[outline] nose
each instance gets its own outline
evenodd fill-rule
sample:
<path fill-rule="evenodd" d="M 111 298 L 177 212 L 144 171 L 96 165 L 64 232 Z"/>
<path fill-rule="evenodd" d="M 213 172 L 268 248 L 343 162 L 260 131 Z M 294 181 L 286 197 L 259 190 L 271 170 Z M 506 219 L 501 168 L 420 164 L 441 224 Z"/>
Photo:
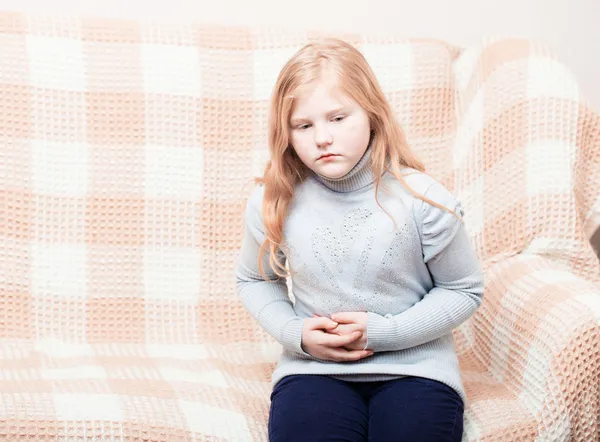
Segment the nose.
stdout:
<path fill-rule="evenodd" d="M 315 126 L 315 144 L 320 148 L 325 147 L 331 144 L 334 141 L 330 132 L 326 127 L 322 126 Z"/>

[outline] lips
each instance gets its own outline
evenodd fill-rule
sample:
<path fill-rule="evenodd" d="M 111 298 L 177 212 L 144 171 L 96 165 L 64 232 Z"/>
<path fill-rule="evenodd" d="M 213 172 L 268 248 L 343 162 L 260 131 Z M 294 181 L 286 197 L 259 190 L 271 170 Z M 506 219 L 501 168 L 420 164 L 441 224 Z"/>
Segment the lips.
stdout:
<path fill-rule="evenodd" d="M 319 160 L 332 157 L 338 156 L 340 155 L 334 154 L 326 154 L 321 156 L 317 159 Z"/>

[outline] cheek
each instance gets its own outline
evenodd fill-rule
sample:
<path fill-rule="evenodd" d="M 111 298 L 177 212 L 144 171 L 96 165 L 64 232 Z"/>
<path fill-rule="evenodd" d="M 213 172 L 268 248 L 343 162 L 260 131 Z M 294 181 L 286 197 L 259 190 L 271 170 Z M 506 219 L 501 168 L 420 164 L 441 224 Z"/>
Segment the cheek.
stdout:
<path fill-rule="evenodd" d="M 292 136 L 290 142 L 296 153 L 300 159 L 304 159 L 308 154 L 308 144 L 305 135 L 295 135 L 297 136 Z"/>
<path fill-rule="evenodd" d="M 369 133 L 370 129 L 368 121 L 362 118 L 357 116 L 348 120 L 345 125 L 340 126 L 343 132 L 350 133 L 354 136 L 359 135 L 365 133 Z"/>
<path fill-rule="evenodd" d="M 353 121 L 355 122 L 350 122 L 344 127 L 340 127 L 337 133 L 338 138 L 347 140 L 357 144 L 363 144 L 368 142 L 370 135 L 370 130 L 369 126 L 360 121 Z"/>
<path fill-rule="evenodd" d="M 301 149 L 305 142 L 303 142 L 303 137 L 300 135 L 292 135 L 290 139 L 292 146 L 297 149 Z"/>

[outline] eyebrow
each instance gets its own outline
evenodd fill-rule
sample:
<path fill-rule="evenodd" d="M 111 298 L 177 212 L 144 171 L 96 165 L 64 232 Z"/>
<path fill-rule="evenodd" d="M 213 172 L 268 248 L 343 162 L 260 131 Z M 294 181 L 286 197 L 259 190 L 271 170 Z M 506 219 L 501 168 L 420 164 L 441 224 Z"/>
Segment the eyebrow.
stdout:
<path fill-rule="evenodd" d="M 330 111 L 325 114 L 329 117 L 330 117 L 342 111 L 343 111 L 347 110 L 345 106 L 341 106 Z M 293 125 L 298 124 L 298 123 L 307 121 L 308 119 L 304 117 L 298 117 L 290 120 L 290 124 Z"/>

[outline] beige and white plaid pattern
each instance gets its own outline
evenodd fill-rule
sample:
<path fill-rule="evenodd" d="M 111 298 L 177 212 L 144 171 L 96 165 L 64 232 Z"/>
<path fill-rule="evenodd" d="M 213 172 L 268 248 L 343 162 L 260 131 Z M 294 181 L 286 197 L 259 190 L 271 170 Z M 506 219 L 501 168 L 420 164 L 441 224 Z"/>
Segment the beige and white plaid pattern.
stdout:
<path fill-rule="evenodd" d="M 279 69 L 300 46 L 324 35 L 273 29 L 236 28 L 0 13 L 0 391 L 0 439 L 62 441 L 265 441 L 271 376 L 280 348 L 245 311 L 235 294 L 233 268 L 242 233 L 242 213 L 252 177 L 260 173 L 267 159 L 267 101 Z M 600 269 L 586 237 L 599 225 L 600 187 L 600 119 L 582 101 L 573 75 L 541 47 L 523 40 L 497 40 L 463 50 L 439 41 L 362 35 L 341 35 L 364 51 L 406 130 L 409 140 L 432 174 L 462 198 L 468 230 L 486 271 L 486 297 L 482 308 L 455 333 L 469 403 L 466 411 L 465 441 L 591 441 L 598 435 L 600 408 Z"/>

